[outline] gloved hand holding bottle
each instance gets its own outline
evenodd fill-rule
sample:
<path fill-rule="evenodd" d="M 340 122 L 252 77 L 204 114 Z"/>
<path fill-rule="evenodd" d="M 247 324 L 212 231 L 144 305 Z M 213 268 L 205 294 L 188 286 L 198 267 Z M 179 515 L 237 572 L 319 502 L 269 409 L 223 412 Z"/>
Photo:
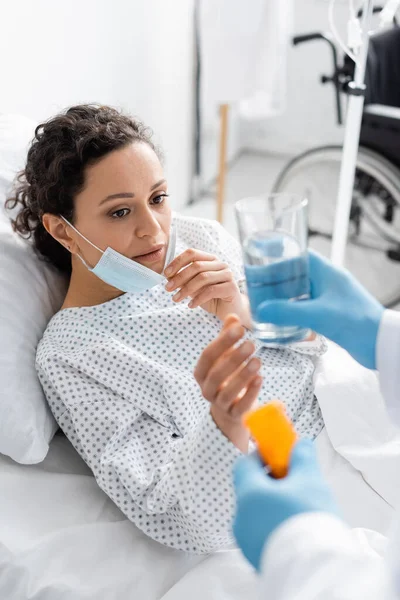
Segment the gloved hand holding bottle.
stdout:
<path fill-rule="evenodd" d="M 275 529 L 288 519 L 305 512 L 328 512 L 334 514 L 339 514 L 329 488 L 323 479 L 318 466 L 315 449 L 311 441 L 301 440 L 294 446 L 288 475 L 281 479 L 275 479 L 267 475 L 263 464 L 257 453 L 241 457 L 237 462 L 234 468 L 234 482 L 237 500 L 237 509 L 234 524 L 234 533 L 238 543 L 249 562 L 259 571 L 264 546 Z"/>
<path fill-rule="evenodd" d="M 279 300 L 267 301 L 259 305 L 257 316 L 260 321 L 272 323 L 281 326 L 297 326 L 309 328 L 327 337 L 344 348 L 359 362 L 367 368 L 376 369 L 376 343 L 379 327 L 384 310 L 381 304 L 368 292 L 361 285 L 348 271 L 334 267 L 330 262 L 311 250 L 309 258 L 311 289 L 311 299 L 296 302 Z"/>

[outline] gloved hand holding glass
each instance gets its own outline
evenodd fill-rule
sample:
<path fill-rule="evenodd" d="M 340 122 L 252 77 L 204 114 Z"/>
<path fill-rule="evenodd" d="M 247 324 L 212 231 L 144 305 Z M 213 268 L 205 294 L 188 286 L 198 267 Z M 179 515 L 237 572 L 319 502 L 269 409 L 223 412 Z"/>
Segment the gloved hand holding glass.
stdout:
<path fill-rule="evenodd" d="M 236 203 L 236 215 L 243 252 L 246 280 L 251 309 L 254 335 L 265 344 L 278 343 L 288 343 L 302 340 L 308 336 L 309 330 L 294 323 L 287 326 L 284 322 L 278 327 L 269 320 L 267 311 L 260 315 L 258 311 L 259 305 L 268 300 L 301 300 L 309 297 L 309 280 L 307 250 L 307 200 L 299 196 L 287 194 L 277 194 L 249 198 Z"/>
<path fill-rule="evenodd" d="M 328 261 L 316 253 L 309 251 L 309 269 L 311 284 L 311 298 L 302 302 L 291 302 L 273 299 L 258 304 L 256 314 L 259 321 L 268 321 L 280 326 L 298 326 L 304 328 L 309 328 L 324 335 L 344 348 L 359 362 L 368 368 L 374 369 L 376 365 L 376 343 L 379 328 L 384 309 L 380 303 L 370 294 L 361 285 L 348 271 L 337 268 Z"/>

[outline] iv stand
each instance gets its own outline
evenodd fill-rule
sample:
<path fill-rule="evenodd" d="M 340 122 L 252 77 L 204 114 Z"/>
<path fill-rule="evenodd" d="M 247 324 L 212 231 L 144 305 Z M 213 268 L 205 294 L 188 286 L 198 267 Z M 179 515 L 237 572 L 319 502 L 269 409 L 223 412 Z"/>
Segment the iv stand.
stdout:
<path fill-rule="evenodd" d="M 354 81 L 350 83 L 348 88 L 349 98 L 341 166 L 333 235 L 331 256 L 332 262 L 338 266 L 343 266 L 347 241 L 357 158 L 365 94 L 365 76 L 369 43 L 369 30 L 373 9 L 373 0 L 364 0 L 362 19 L 363 43 L 355 67 Z"/>

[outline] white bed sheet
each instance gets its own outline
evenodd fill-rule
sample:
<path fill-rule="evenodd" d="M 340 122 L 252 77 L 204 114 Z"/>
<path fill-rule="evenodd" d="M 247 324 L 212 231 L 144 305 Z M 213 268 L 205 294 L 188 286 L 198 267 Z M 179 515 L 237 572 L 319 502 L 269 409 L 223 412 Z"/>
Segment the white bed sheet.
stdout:
<path fill-rule="evenodd" d="M 222 553 L 209 557 L 192 556 L 168 549 L 146 537 L 132 524 L 123 515 L 99 488 L 89 470 L 63 435 L 57 435 L 51 444 L 49 455 L 42 464 L 27 467 L 16 464 L 6 457 L 0 458 L 0 597 L 11 599 L 57 600 L 62 599 L 131 599 L 149 600 L 165 598 L 183 598 L 180 591 L 172 591 L 186 575 L 195 569 L 197 582 L 203 592 L 211 588 L 217 593 L 216 577 L 222 585 L 234 586 L 236 595 L 227 594 L 226 598 L 246 597 L 238 594 L 243 580 L 243 594 L 256 581 L 250 569 L 237 551 Z"/>
<path fill-rule="evenodd" d="M 164 547 L 148 539 L 130 523 L 97 486 L 90 472 L 64 436 L 56 434 L 47 458 L 41 465 L 21 467 L 5 457 L 0 458 L 0 597 L 10 600 L 97 600 L 101 599 L 170 600 L 250 600 L 257 598 L 257 579 L 238 551 L 221 552 L 207 557 L 190 556 Z M 315 380 L 316 389 L 326 421 L 326 426 L 316 442 L 322 468 L 333 488 L 344 517 L 354 527 L 370 528 L 385 534 L 393 516 L 394 495 L 392 481 L 394 472 L 400 465 L 399 436 L 387 423 L 375 376 L 359 369 L 348 356 L 332 347 L 327 361 L 319 367 Z M 377 534 L 367 537 L 372 548 L 381 553 L 384 547 L 383 539 Z M 357 415 L 362 397 L 367 408 Z M 376 432 L 367 428 L 376 423 Z"/>

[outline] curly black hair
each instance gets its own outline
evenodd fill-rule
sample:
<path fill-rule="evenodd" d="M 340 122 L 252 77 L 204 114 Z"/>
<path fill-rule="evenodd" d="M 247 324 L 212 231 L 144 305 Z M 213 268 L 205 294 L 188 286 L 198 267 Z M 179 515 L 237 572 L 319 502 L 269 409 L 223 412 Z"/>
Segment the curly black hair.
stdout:
<path fill-rule="evenodd" d="M 159 149 L 152 143 L 152 131 L 139 121 L 130 117 L 111 107 L 95 105 L 77 105 L 41 124 L 35 129 L 35 135 L 28 153 L 26 167 L 17 177 L 12 196 L 6 200 L 6 207 L 11 210 L 19 206 L 19 211 L 12 222 L 15 231 L 25 238 L 33 238 L 34 247 L 41 256 L 65 273 L 71 274 L 71 254 L 47 232 L 42 223 L 42 216 L 46 213 L 62 216 L 74 223 L 74 198 L 83 189 L 85 178 L 85 168 L 111 152 L 134 142 L 142 142 L 147 144 L 161 157 Z"/>

